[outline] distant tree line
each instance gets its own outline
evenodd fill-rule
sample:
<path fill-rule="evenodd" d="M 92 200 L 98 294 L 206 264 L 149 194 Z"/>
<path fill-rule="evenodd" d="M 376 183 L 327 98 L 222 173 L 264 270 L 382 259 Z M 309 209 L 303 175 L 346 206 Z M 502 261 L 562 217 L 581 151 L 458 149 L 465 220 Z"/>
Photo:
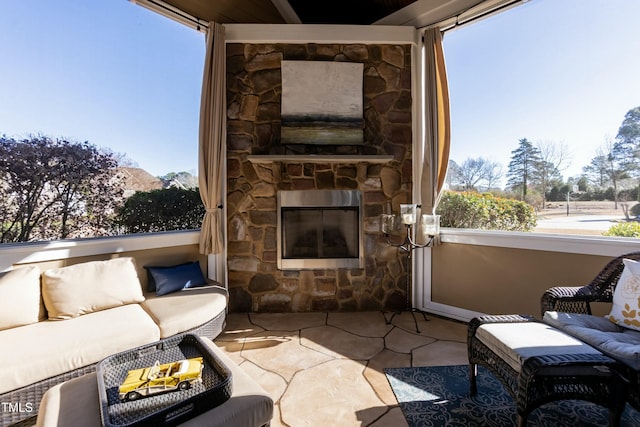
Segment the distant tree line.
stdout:
<path fill-rule="evenodd" d="M 451 160 L 449 166 L 448 182 L 451 189 L 457 191 L 469 191 L 488 192 L 505 197 L 518 199 L 543 208 L 550 201 L 566 201 L 568 194 L 580 200 L 614 200 L 616 209 L 619 202 L 640 200 L 638 192 L 640 185 L 640 107 L 634 107 L 626 113 L 614 141 L 607 140 L 597 151 L 589 164 L 583 167 L 583 173 L 578 177 L 573 177 L 564 182 L 562 172 L 569 166 L 570 154 L 566 145 L 549 142 L 534 144 L 526 138 L 519 139 L 517 147 L 511 153 L 511 158 L 505 176 L 500 165 L 485 158 L 467 159 L 459 164 Z M 499 189 L 496 184 L 506 177 L 506 188 Z M 578 187 L 579 193 L 573 194 L 574 186 Z"/>
<path fill-rule="evenodd" d="M 190 229 L 198 229 L 204 212 L 197 188 L 191 185 L 198 180 L 186 172 L 172 173 L 160 178 L 164 183 L 173 183 L 170 188 L 148 192 L 138 192 L 128 198 L 124 197 L 124 180 L 118 170 L 119 162 L 131 162 L 119 154 L 98 148 L 90 143 L 51 138 L 41 135 L 20 139 L 12 138 L 2 135 L 0 139 L 0 243 L 5 243 L 103 236 L 132 233 Z"/>

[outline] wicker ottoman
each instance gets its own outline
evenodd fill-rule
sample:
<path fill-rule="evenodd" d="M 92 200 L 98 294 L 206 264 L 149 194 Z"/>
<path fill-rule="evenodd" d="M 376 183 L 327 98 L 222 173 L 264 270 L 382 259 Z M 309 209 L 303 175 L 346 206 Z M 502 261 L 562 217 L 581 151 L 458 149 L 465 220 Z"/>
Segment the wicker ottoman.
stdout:
<path fill-rule="evenodd" d="M 222 404 L 179 425 L 186 427 L 225 427 L 229 426 L 248 427 L 268 426 L 272 418 L 274 409 L 274 402 L 267 392 L 251 378 L 220 349 L 212 341 L 204 340 L 214 354 L 230 369 L 233 380 L 233 390 L 230 398 Z M 98 385 L 96 373 L 92 373 L 60 384 L 48 390 L 44 395 L 37 418 L 37 427 L 102 427 L 100 412 L 100 400 L 98 394 Z"/>
<path fill-rule="evenodd" d="M 468 327 L 468 354 L 470 366 L 470 393 L 475 396 L 477 389 L 476 383 L 477 365 L 485 367 L 497 377 L 515 400 L 519 426 L 525 426 L 528 415 L 538 406 L 552 401 L 570 399 L 586 400 L 609 408 L 610 426 L 618 425 L 625 403 L 625 384 L 615 370 L 616 362 L 590 346 L 529 316 L 516 315 L 479 316 L 471 320 Z"/>

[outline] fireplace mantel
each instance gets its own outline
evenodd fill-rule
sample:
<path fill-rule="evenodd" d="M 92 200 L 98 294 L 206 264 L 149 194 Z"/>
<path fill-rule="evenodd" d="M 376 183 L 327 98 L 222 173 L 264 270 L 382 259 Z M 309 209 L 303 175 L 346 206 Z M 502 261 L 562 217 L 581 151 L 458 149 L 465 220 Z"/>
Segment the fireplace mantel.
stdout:
<path fill-rule="evenodd" d="M 386 163 L 390 162 L 395 158 L 391 155 L 250 155 L 246 157 L 250 162 L 255 163 L 291 162 L 302 163 L 359 163 L 363 162 L 370 163 Z"/>

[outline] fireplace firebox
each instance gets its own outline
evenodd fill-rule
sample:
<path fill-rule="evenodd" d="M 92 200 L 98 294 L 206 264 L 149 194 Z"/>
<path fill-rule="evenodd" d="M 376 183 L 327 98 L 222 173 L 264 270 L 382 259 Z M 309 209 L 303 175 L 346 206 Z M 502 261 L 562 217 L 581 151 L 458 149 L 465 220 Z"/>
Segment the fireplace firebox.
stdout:
<path fill-rule="evenodd" d="M 277 256 L 278 268 L 282 270 L 293 269 L 358 268 L 364 268 L 362 218 L 362 193 L 356 190 L 311 190 L 307 191 L 279 191 L 277 199 Z"/>

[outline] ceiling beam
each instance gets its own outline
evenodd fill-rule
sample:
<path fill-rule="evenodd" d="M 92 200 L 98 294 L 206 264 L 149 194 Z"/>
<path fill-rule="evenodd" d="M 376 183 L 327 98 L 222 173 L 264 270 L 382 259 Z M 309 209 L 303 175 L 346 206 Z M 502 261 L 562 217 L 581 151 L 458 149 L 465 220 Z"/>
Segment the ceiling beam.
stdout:
<path fill-rule="evenodd" d="M 271 0 L 271 1 L 280 14 L 284 19 L 287 24 L 301 24 L 302 22 L 299 17 L 295 11 L 291 6 L 288 0 Z"/>
<path fill-rule="evenodd" d="M 526 3 L 529 0 L 419 0 L 402 9 L 374 23 L 374 24 L 387 25 L 413 26 L 417 28 L 423 28 L 436 26 L 444 30 L 482 18 L 522 3 Z"/>
<path fill-rule="evenodd" d="M 486 0 L 419 0 L 380 20 L 374 24 L 387 25 L 409 25 L 417 28 L 428 26 L 455 16 L 462 12 L 480 4 Z"/>

